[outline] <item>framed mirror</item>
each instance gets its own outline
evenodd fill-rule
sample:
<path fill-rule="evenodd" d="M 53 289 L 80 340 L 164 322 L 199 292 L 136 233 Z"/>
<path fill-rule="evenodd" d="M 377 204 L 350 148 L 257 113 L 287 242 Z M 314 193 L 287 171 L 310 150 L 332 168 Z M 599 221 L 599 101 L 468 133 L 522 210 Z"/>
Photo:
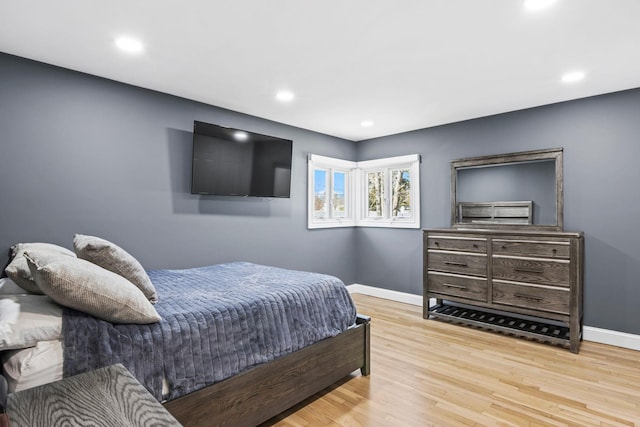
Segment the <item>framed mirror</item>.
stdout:
<path fill-rule="evenodd" d="M 563 231 L 563 148 L 550 149 L 460 159 L 451 161 L 451 225 L 455 228 L 516 228 Z"/>

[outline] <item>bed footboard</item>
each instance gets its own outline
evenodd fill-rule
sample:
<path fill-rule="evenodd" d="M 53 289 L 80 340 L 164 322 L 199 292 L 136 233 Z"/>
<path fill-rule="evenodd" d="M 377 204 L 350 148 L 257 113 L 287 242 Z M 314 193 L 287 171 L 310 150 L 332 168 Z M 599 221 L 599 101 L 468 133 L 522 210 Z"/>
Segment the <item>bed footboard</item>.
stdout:
<path fill-rule="evenodd" d="M 190 394 L 165 403 L 165 408 L 186 427 L 197 426 L 255 426 L 271 418 L 345 377 L 360 368 L 362 375 L 370 375 L 370 317 L 358 315 L 356 325 L 338 336 L 324 340 L 266 364 L 260 365 L 238 375 Z"/>

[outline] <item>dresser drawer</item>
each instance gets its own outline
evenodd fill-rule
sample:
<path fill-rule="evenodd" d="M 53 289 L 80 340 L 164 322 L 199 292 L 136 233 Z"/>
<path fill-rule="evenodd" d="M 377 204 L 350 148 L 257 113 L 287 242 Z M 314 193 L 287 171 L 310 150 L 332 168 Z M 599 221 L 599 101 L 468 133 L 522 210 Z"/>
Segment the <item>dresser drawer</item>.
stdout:
<path fill-rule="evenodd" d="M 518 284 L 506 283 L 497 280 L 493 280 L 493 303 L 498 304 L 563 314 L 570 314 L 570 293 L 568 289 L 539 286 L 527 286 Z"/>
<path fill-rule="evenodd" d="M 536 257 L 563 258 L 569 259 L 570 255 L 570 243 L 566 242 L 523 240 L 511 240 L 493 239 L 492 244 L 493 254 L 506 255 L 526 255 Z"/>
<path fill-rule="evenodd" d="M 478 238 L 458 236 L 454 237 L 448 236 L 433 235 L 428 237 L 427 242 L 427 249 L 444 250 L 451 250 L 467 252 L 479 252 L 486 253 L 487 249 L 487 240 L 484 238 Z"/>
<path fill-rule="evenodd" d="M 458 273 L 467 275 L 486 276 L 487 272 L 487 258 L 485 254 L 468 253 L 460 252 L 433 250 L 428 250 L 427 256 L 428 258 L 427 270 L 435 270 L 443 272 Z"/>
<path fill-rule="evenodd" d="M 429 292 L 440 294 L 466 298 L 468 299 L 487 302 L 487 279 L 483 278 L 472 277 L 445 273 L 428 272 L 428 286 Z"/>
<path fill-rule="evenodd" d="M 538 258 L 510 257 L 495 255 L 492 258 L 492 268 L 493 278 L 521 282 L 569 287 L 570 281 L 570 263 L 566 260 L 553 260 Z"/>

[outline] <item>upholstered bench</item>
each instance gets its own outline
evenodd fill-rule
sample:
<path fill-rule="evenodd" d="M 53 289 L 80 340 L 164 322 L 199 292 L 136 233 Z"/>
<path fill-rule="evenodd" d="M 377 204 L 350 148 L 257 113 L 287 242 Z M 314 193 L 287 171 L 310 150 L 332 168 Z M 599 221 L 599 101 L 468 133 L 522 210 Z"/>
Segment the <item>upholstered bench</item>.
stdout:
<path fill-rule="evenodd" d="M 52 383 L 14 393 L 8 396 L 6 411 L 10 422 L 11 427 L 85 426 L 89 425 L 110 427 L 137 426 L 180 426 L 177 420 L 120 364 L 111 366 L 71 377 Z"/>

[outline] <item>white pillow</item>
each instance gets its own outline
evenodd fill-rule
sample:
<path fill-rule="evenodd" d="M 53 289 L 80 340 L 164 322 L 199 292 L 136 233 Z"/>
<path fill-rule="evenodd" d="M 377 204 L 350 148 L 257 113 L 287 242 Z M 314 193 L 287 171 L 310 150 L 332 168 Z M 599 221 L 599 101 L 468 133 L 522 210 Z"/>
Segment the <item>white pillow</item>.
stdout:
<path fill-rule="evenodd" d="M 0 358 L 8 384 L 8 389 L 10 393 L 21 391 L 26 389 L 60 380 L 63 378 L 63 348 L 62 341 L 58 340 L 52 341 L 39 341 L 36 346 L 25 349 L 20 349 L 7 351 L 0 354 Z"/>
<path fill-rule="evenodd" d="M 5 295 L 0 298 L 10 300 L 20 305 L 20 310 L 17 321 L 11 327 L 11 333 L 0 335 L 0 351 L 4 350 L 25 348 L 35 346 L 39 341 L 54 340 L 60 339 L 62 328 L 62 307 L 47 296 L 27 294 L 23 295 Z"/>
<path fill-rule="evenodd" d="M 19 287 L 13 280 L 8 277 L 0 278 L 0 296 L 5 295 L 25 294 L 27 292 L 23 288 Z"/>
<path fill-rule="evenodd" d="M 20 310 L 20 305 L 8 299 L 0 299 L 0 337 L 7 336 L 11 334 L 13 325 L 15 324 L 18 318 Z"/>

